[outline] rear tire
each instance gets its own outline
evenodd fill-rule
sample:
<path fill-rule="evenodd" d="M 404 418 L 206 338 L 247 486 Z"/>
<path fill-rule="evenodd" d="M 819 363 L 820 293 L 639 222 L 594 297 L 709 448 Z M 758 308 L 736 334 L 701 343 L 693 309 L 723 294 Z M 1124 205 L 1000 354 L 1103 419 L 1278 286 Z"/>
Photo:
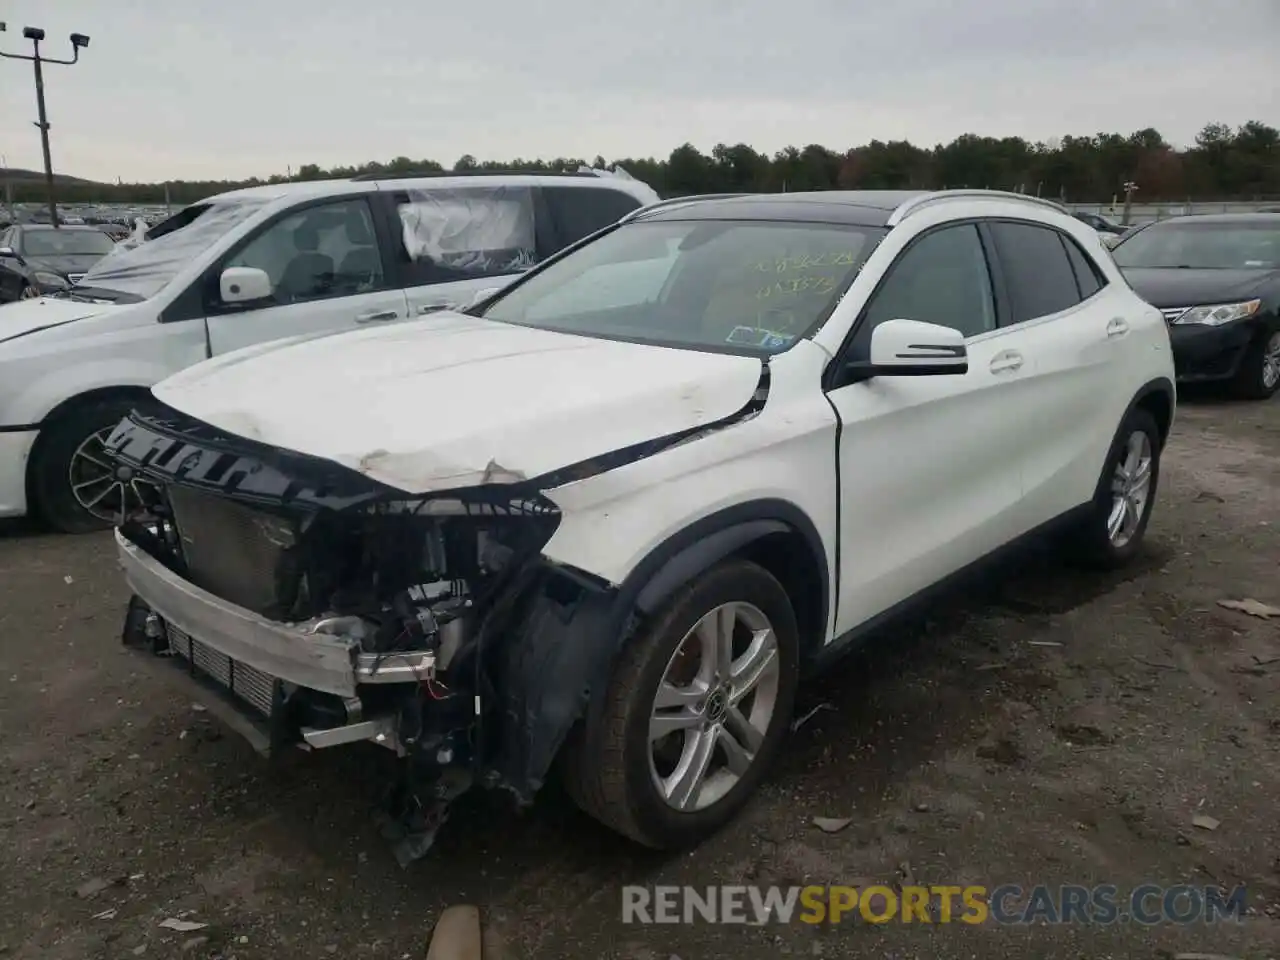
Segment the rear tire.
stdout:
<path fill-rule="evenodd" d="M 1145 409 L 1135 408 L 1126 417 L 1116 435 L 1107 456 L 1088 515 L 1075 532 L 1074 546 L 1077 557 L 1089 565 L 1105 569 L 1114 569 L 1129 563 L 1140 550 L 1157 493 L 1161 447 L 1161 433 L 1153 415 Z"/>
<path fill-rule="evenodd" d="M 1253 400 L 1266 400 L 1273 396 L 1280 387 L 1280 330 L 1273 330 L 1265 333 L 1249 346 L 1231 385 L 1233 394 L 1242 399 Z"/>
<path fill-rule="evenodd" d="M 120 511 L 116 503 L 119 491 L 127 491 L 133 505 L 135 484 L 118 479 L 114 466 L 103 454 L 101 443 L 116 425 L 134 409 L 146 403 L 125 397 L 113 397 L 75 406 L 61 414 L 43 428 L 32 457 L 29 474 L 36 512 L 45 523 L 56 531 L 69 534 L 82 534 L 110 528 L 117 522 Z M 101 494 L 101 500 L 91 502 Z"/>
<path fill-rule="evenodd" d="M 565 786 L 580 808 L 610 828 L 654 849 L 676 849 L 693 846 L 733 819 L 766 774 L 790 728 L 799 667 L 799 634 L 791 603 L 782 585 L 762 567 L 744 560 L 730 560 L 708 571 L 679 591 L 652 623 L 628 641 L 616 663 L 598 720 L 586 722 L 566 747 Z M 688 666 L 689 683 L 681 682 Z"/>

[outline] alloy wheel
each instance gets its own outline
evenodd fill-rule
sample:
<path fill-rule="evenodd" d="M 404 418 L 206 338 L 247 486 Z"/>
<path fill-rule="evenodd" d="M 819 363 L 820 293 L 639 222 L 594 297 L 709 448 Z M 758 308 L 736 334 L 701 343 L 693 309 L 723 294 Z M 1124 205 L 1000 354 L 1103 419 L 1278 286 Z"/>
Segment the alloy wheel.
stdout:
<path fill-rule="evenodd" d="M 39 299 L 42 294 L 36 287 L 28 286 L 22 289 L 19 296 L 21 300 Z"/>
<path fill-rule="evenodd" d="M 704 615 L 684 636 L 669 661 L 654 698 L 649 727 L 651 777 L 659 794 L 672 809 L 689 812 L 705 809 L 723 798 L 750 769 L 765 740 L 777 706 L 782 671 L 778 639 L 770 620 L 760 609 L 744 601 L 722 604 Z"/>
<path fill-rule="evenodd" d="M 1264 348 L 1262 362 L 1261 378 L 1264 389 L 1269 391 L 1274 389 L 1280 381 L 1280 331 L 1272 334 Z"/>
<path fill-rule="evenodd" d="M 1113 547 L 1122 549 L 1134 538 L 1141 524 L 1151 492 L 1153 450 L 1150 438 L 1145 431 L 1137 430 L 1130 434 L 1122 456 L 1115 469 L 1112 484 L 1112 503 L 1107 522 L 1107 535 Z"/>
<path fill-rule="evenodd" d="M 88 513 L 100 520 L 116 524 L 124 518 L 155 503 L 158 492 L 154 486 L 136 475 L 127 467 L 112 464 L 110 456 L 106 453 L 105 442 L 113 430 L 114 425 L 93 433 L 76 448 L 68 468 L 68 481 L 75 500 Z"/>

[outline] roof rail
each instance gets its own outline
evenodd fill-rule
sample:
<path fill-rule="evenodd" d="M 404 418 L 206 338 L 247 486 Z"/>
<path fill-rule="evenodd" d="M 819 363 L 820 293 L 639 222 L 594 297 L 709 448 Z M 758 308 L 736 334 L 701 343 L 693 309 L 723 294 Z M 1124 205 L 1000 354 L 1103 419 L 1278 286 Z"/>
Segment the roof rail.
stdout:
<path fill-rule="evenodd" d="M 435 170 L 392 172 L 374 172 L 356 175 L 349 179 L 354 182 L 359 182 L 427 178 L 453 178 L 515 176 L 540 177 L 573 178 L 595 177 L 595 174 L 587 172 L 563 172 L 504 169 L 478 169 L 466 171 L 449 171 Z"/>
<path fill-rule="evenodd" d="M 745 193 L 718 193 L 686 196 L 664 199 L 636 209 L 620 218 L 619 223 L 629 222 L 639 218 L 651 212 L 708 200 L 732 199 L 752 195 Z"/>
<path fill-rule="evenodd" d="M 1059 213 L 1068 214 L 1067 210 L 1059 203 L 1039 197 L 1008 191 L 977 189 L 954 189 L 933 191 L 916 196 L 903 202 L 892 212 L 886 222 L 886 226 L 893 227 L 914 213 L 931 204 L 956 199 L 985 199 L 1018 201 L 1049 209 Z"/>

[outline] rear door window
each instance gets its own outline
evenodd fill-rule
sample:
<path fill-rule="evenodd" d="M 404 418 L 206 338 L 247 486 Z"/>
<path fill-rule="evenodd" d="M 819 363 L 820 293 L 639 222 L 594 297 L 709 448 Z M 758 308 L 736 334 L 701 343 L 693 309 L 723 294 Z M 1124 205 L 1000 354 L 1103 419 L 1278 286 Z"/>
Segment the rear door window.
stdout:
<path fill-rule="evenodd" d="M 400 259 L 405 266 L 405 286 L 415 286 L 512 275 L 526 271 L 541 260 L 534 191 L 530 188 L 498 186 L 415 190 L 397 194 L 395 203 Z"/>
<path fill-rule="evenodd" d="M 1060 235 L 1073 269 L 1082 300 L 1090 298 L 1106 285 L 1105 277 L 1093 261 L 1071 237 Z"/>
<path fill-rule="evenodd" d="M 1057 231 L 1051 228 L 1022 222 L 996 221 L 988 224 L 996 244 L 1010 301 L 1011 323 L 1019 323 L 1067 310 L 1081 302 L 1082 298 L 1072 263 Z"/>
<path fill-rule="evenodd" d="M 555 186 L 541 188 L 555 229 L 559 246 L 568 246 L 615 222 L 641 206 L 641 202 L 628 193 L 604 187 L 579 187 Z"/>

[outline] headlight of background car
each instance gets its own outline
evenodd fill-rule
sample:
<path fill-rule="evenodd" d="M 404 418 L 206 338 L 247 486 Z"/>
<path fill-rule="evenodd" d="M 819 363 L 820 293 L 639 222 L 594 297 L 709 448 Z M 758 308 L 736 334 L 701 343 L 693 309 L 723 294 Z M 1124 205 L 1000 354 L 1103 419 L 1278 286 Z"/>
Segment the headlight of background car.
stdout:
<path fill-rule="evenodd" d="M 68 281 L 63 277 L 57 274 L 43 271 L 36 271 L 33 275 L 34 280 L 43 288 L 53 290 L 58 290 L 67 289 L 69 285 Z"/>
<path fill-rule="evenodd" d="M 1247 302 L 1228 304 L 1199 306 L 1190 308 L 1173 321 L 1178 324 L 1195 324 L 1217 326 L 1254 315 L 1261 307 L 1261 300 L 1256 299 Z"/>

